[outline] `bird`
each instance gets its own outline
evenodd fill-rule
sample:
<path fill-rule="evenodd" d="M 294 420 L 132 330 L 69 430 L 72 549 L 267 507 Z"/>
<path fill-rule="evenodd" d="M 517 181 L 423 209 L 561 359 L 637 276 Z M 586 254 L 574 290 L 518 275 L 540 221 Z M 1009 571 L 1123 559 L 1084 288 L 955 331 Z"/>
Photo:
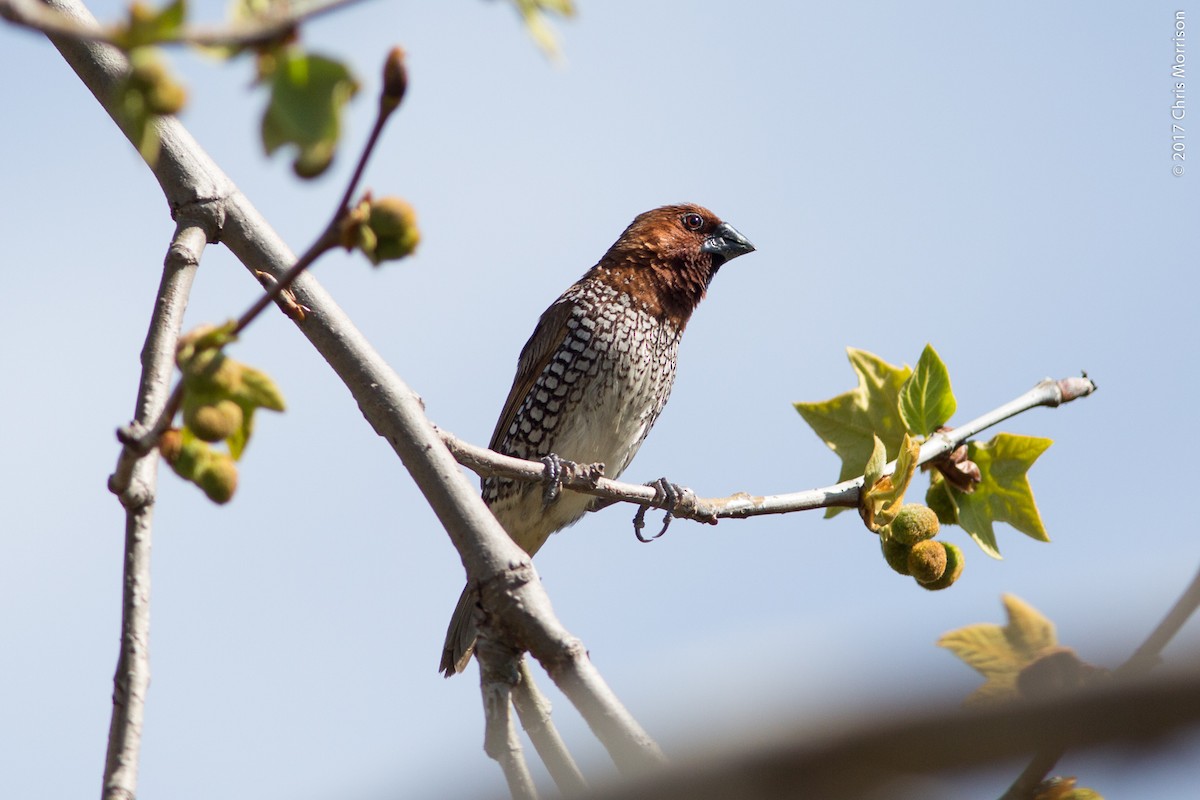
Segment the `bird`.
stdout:
<path fill-rule="evenodd" d="M 702 206 L 690 203 L 663 206 L 638 215 L 599 261 L 545 310 L 520 354 L 513 383 L 490 440 L 489 449 L 509 456 L 546 462 L 548 477 L 559 460 L 604 464 L 604 476 L 616 479 L 628 466 L 666 404 L 674 381 L 678 350 L 685 327 L 719 269 L 730 260 L 756 249 L 738 230 Z M 587 495 L 504 478 L 484 477 L 481 496 L 512 540 L 532 557 L 551 535 L 581 519 L 594 499 Z M 477 592 L 469 585 L 463 590 L 448 629 L 439 669 L 448 678 L 466 668 L 475 645 Z"/>

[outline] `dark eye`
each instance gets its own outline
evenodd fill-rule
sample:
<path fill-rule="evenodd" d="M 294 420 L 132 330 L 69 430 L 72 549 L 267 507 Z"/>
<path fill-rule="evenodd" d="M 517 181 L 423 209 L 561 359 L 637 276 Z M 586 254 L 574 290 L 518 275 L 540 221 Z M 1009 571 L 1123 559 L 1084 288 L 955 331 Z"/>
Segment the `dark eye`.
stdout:
<path fill-rule="evenodd" d="M 696 213 L 687 213 L 682 216 L 682 221 L 686 228 L 692 231 L 696 231 L 700 230 L 704 223 L 703 217 Z"/>

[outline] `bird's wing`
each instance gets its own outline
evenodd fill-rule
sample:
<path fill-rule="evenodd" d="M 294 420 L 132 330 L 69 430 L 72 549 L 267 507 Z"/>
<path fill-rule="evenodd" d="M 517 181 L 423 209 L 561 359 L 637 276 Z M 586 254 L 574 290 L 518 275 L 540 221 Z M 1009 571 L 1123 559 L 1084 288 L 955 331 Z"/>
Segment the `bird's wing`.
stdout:
<path fill-rule="evenodd" d="M 523 402 L 556 350 L 566 337 L 567 323 L 576 304 L 565 295 L 557 300 L 542 314 L 533 333 L 522 349 L 514 381 L 490 441 L 489 449 L 496 450 L 506 434 Z"/>

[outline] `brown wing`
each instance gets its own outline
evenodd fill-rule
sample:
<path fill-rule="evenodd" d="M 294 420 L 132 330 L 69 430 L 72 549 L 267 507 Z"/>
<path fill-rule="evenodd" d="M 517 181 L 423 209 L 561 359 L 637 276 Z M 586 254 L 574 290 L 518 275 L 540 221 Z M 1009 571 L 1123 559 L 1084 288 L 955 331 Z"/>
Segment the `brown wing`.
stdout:
<path fill-rule="evenodd" d="M 552 356 L 565 337 L 567 322 L 574 308 L 574 302 L 564 295 L 552 304 L 541 316 L 533 333 L 522 349 L 514 381 L 490 441 L 489 449 L 497 450 L 525 399 Z"/>

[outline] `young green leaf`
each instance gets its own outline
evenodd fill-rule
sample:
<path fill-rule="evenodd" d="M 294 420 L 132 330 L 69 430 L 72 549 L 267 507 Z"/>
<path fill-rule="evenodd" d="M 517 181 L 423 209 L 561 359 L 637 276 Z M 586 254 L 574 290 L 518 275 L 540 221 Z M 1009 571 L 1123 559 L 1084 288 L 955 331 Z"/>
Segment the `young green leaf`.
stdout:
<path fill-rule="evenodd" d="M 931 345 L 927 344 L 911 376 L 901 389 L 899 399 L 900 414 L 909 432 L 916 436 L 927 436 L 946 423 L 956 410 L 956 401 L 952 391 L 947 369 Z"/>
<path fill-rule="evenodd" d="M 186 102 L 186 89 L 174 80 L 156 47 L 136 47 L 129 53 L 130 71 L 121 81 L 116 90 L 114 109 L 143 158 L 149 164 L 153 165 L 156 161 L 159 149 L 159 139 L 156 121 L 161 116 L 177 113 Z"/>
<path fill-rule="evenodd" d="M 113 43 L 125 51 L 162 42 L 175 40 L 181 32 L 186 16 L 186 5 L 184 0 L 176 0 L 159 9 L 154 9 L 140 2 L 135 2 L 130 6 L 128 22 L 114 31 Z"/>
<path fill-rule="evenodd" d="M 986 705 L 1010 699 L 1017 694 L 1017 678 L 1022 670 L 1049 649 L 1058 645 L 1054 625 L 1031 606 L 1013 595 L 1003 595 L 1002 598 L 1008 618 L 1008 624 L 1003 626 L 987 623 L 974 624 L 944 634 L 936 644 L 946 648 L 986 678 L 984 685 L 967 698 L 966 705 Z"/>
<path fill-rule="evenodd" d="M 1037 508 L 1026 473 L 1036 460 L 1053 442 L 1049 439 L 1001 433 L 985 444 L 972 442 L 969 447 L 969 458 L 979 466 L 982 479 L 970 495 L 946 486 L 955 502 L 958 522 L 987 555 L 1000 559 L 993 522 L 1006 522 L 1019 531 L 1039 541 L 1049 541 Z"/>
<path fill-rule="evenodd" d="M 556 13 L 567 18 L 575 14 L 572 0 L 513 0 L 531 36 L 547 56 L 556 57 L 560 55 L 558 37 L 544 16 L 545 12 Z"/>
<path fill-rule="evenodd" d="M 891 475 L 880 477 L 884 465 L 884 447 L 878 437 L 874 437 L 874 446 L 871 457 L 864 471 L 864 485 L 861 493 L 859 506 L 860 514 L 868 528 L 876 532 L 893 521 L 902 506 L 905 494 L 915 473 L 920 447 L 918 442 L 905 433 L 903 437 L 896 460 L 896 468 Z"/>
<path fill-rule="evenodd" d="M 898 410 L 899 391 L 912 373 L 908 366 L 897 367 L 866 351 L 848 348 L 848 355 L 858 380 L 857 388 L 823 402 L 793 404 L 795 408 L 814 431 L 842 460 L 839 482 L 862 475 L 872 453 L 876 435 L 886 447 L 888 459 L 894 458 L 898 451 L 905 432 Z M 842 509 L 828 509 L 826 516 L 832 516 Z"/>
<path fill-rule="evenodd" d="M 260 408 L 276 411 L 284 411 L 284 400 L 274 381 L 263 372 L 228 357 L 218 348 L 230 340 L 230 325 L 218 327 L 204 326 L 180 338 L 176 359 L 182 373 L 184 434 L 209 442 L 226 441 L 232 460 L 239 460 L 252 434 L 255 411 Z"/>
<path fill-rule="evenodd" d="M 878 436 L 873 436 L 873 442 L 871 454 L 864 468 L 864 491 L 868 490 L 876 484 L 882 475 L 883 469 L 887 462 L 886 448 Z"/>
<path fill-rule="evenodd" d="M 341 112 L 346 103 L 358 91 L 358 83 L 343 63 L 317 55 L 308 54 L 293 46 L 278 48 L 260 58 L 260 81 L 269 83 L 271 94 L 269 103 L 262 120 L 261 132 L 265 151 L 269 156 L 285 145 L 294 145 L 297 152 L 292 168 L 300 177 L 311 178 L 323 173 L 332 161 L 341 131 Z"/>

